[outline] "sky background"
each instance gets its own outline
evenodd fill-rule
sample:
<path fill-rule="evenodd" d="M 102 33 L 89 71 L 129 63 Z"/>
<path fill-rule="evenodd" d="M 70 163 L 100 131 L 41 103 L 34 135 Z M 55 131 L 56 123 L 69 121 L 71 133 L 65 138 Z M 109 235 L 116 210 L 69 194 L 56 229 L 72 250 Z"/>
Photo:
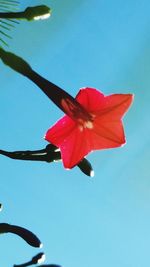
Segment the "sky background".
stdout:
<path fill-rule="evenodd" d="M 52 9 L 52 17 L 47 21 L 27 22 L 23 21 L 11 32 L 13 39 L 9 41 L 9 50 L 21 56 L 31 64 L 32 68 L 46 78 L 69 92 L 72 96 L 76 95 L 81 87 L 90 86 L 101 90 L 104 94 L 121 93 L 134 93 L 135 97 L 134 104 L 124 118 L 124 124 L 127 141 L 126 146 L 116 149 L 96 151 L 88 156 L 95 171 L 95 178 L 90 178 L 84 175 L 77 167 L 69 171 L 63 168 L 62 163 L 48 164 L 48 163 L 17 161 L 0 156 L 1 181 L 0 186 L 0 201 L 4 206 L 1 216 L 1 221 L 22 226 L 36 233 L 45 246 L 40 250 L 32 248 L 17 236 L 8 234 L 1 235 L 0 246 L 0 258 L 1 266 L 10 266 L 23 263 L 42 250 L 46 253 L 46 263 L 56 263 L 66 267 L 141 267 L 150 265 L 149 249 L 150 243 L 150 126 L 150 110 L 150 0 L 144 0 L 95 0 L 57 1 L 27 0 L 21 2 L 20 8 L 23 9 L 29 5 L 48 4 Z M 63 114 L 34 84 L 7 67 L 0 62 L 0 148 L 8 151 L 43 149 L 47 143 L 43 137 L 48 128 L 54 124 Z"/>

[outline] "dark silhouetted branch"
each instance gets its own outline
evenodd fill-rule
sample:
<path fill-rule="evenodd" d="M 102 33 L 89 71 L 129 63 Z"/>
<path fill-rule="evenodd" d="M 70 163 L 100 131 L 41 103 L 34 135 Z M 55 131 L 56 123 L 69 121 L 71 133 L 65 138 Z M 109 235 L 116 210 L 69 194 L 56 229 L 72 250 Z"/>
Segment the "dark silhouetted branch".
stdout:
<path fill-rule="evenodd" d="M 2 150 L 0 150 L 0 154 L 8 157 L 12 159 L 21 160 L 39 161 L 43 161 L 48 163 L 60 161 L 61 159 L 61 154 L 57 147 L 52 144 L 48 144 L 44 149 L 31 151 L 30 150 L 24 151 L 18 151 L 10 152 Z M 90 163 L 86 158 L 83 158 L 77 165 L 83 173 L 87 175 L 92 177 L 94 176 L 94 172 Z"/>
<path fill-rule="evenodd" d="M 30 245 L 34 247 L 42 247 L 42 243 L 41 242 L 35 234 L 34 234 L 30 231 L 22 227 L 14 225 L 12 225 L 5 223 L 0 223 L 0 232 L 1 234 L 6 233 L 11 233 L 15 234 L 19 236 L 23 239 Z"/>

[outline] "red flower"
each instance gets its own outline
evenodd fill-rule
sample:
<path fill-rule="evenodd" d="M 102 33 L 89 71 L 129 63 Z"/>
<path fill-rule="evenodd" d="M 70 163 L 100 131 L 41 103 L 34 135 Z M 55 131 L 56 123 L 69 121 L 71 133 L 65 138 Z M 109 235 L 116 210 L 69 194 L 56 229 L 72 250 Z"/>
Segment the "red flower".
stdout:
<path fill-rule="evenodd" d="M 115 94 L 106 96 L 97 90 L 92 88 L 85 88 L 81 89 L 75 99 L 80 103 L 82 107 L 84 112 L 82 114 L 82 108 L 78 109 L 77 106 L 72 105 L 72 102 L 68 98 L 64 98 L 61 103 L 64 109 L 68 115 L 66 115 L 62 118 L 52 127 L 48 130 L 45 136 L 45 139 L 60 148 L 62 160 L 65 168 L 71 168 L 78 164 L 82 160 L 85 155 L 94 150 L 104 149 L 109 148 L 119 147 L 125 144 L 125 138 L 123 126 L 122 122 L 122 118 L 125 113 L 131 104 L 133 99 L 133 94 Z"/>

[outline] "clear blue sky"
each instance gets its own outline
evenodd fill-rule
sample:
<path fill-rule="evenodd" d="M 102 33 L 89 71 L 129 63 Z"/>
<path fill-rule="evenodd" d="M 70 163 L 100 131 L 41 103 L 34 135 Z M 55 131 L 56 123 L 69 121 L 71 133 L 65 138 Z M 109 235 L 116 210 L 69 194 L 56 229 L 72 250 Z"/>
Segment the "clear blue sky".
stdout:
<path fill-rule="evenodd" d="M 53 164 L 20 161 L 16 161 L 0 156 L 0 163 L 1 168 L 0 201 L 5 206 L 1 215 L 1 222 L 7 222 L 27 227 L 38 235 L 44 244 L 43 250 L 46 254 L 47 259 L 46 263 L 56 263 L 66 267 L 141 267 L 150 265 L 149 249 L 150 239 L 150 148 L 150 125 L 149 121 L 150 107 L 150 0 L 104 0 L 48 1 L 34 0 L 33 4 L 45 3 L 53 8 L 51 19 L 41 22 L 21 22 L 12 33 L 13 39 L 9 42 L 10 50 L 23 57 L 29 62 L 35 70 L 48 79 L 65 89 L 75 97 L 80 87 L 90 86 L 102 90 L 105 94 L 120 93 L 135 93 L 135 99 L 134 104 L 125 117 L 124 121 L 127 143 L 123 148 L 94 152 L 88 156 L 95 170 L 95 175 L 93 179 L 87 177 L 76 168 L 66 172 L 61 163 Z M 0 148 L 12 151 L 16 150 L 37 149 L 43 148 L 46 144 L 43 137 L 48 128 L 63 114 L 33 83 L 9 69 L 0 62 L 0 123 L 1 127 L 0 136 Z M 30 247 L 16 236 L 7 235 L 1 235 L 0 245 L 1 249 L 1 266 L 10 266 L 22 263 L 40 251 Z M 21 2 L 21 9 L 31 4 L 31 0 Z"/>

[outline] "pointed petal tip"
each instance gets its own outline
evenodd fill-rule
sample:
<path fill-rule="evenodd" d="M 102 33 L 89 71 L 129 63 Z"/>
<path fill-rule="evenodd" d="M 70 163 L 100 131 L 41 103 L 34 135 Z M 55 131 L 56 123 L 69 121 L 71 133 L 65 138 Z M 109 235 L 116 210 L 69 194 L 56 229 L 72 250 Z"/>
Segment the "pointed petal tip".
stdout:
<path fill-rule="evenodd" d="M 129 101 L 129 108 L 130 106 L 133 102 L 134 98 L 134 94 L 128 93 L 130 94 L 126 94 L 127 98 L 127 101 Z"/>
<path fill-rule="evenodd" d="M 133 103 L 135 96 L 134 94 L 131 94 L 130 98 L 131 96 L 131 105 Z"/>
<path fill-rule="evenodd" d="M 127 94 L 129 98 L 131 100 L 131 104 L 133 102 L 135 95 L 133 94 Z"/>
<path fill-rule="evenodd" d="M 126 138 L 124 136 L 124 139 L 120 145 L 120 147 L 124 147 L 125 146 L 127 142 L 126 143 Z"/>
<path fill-rule="evenodd" d="M 119 147 L 124 147 L 126 144 L 126 139 L 122 139 L 124 140 L 120 143 Z"/>

